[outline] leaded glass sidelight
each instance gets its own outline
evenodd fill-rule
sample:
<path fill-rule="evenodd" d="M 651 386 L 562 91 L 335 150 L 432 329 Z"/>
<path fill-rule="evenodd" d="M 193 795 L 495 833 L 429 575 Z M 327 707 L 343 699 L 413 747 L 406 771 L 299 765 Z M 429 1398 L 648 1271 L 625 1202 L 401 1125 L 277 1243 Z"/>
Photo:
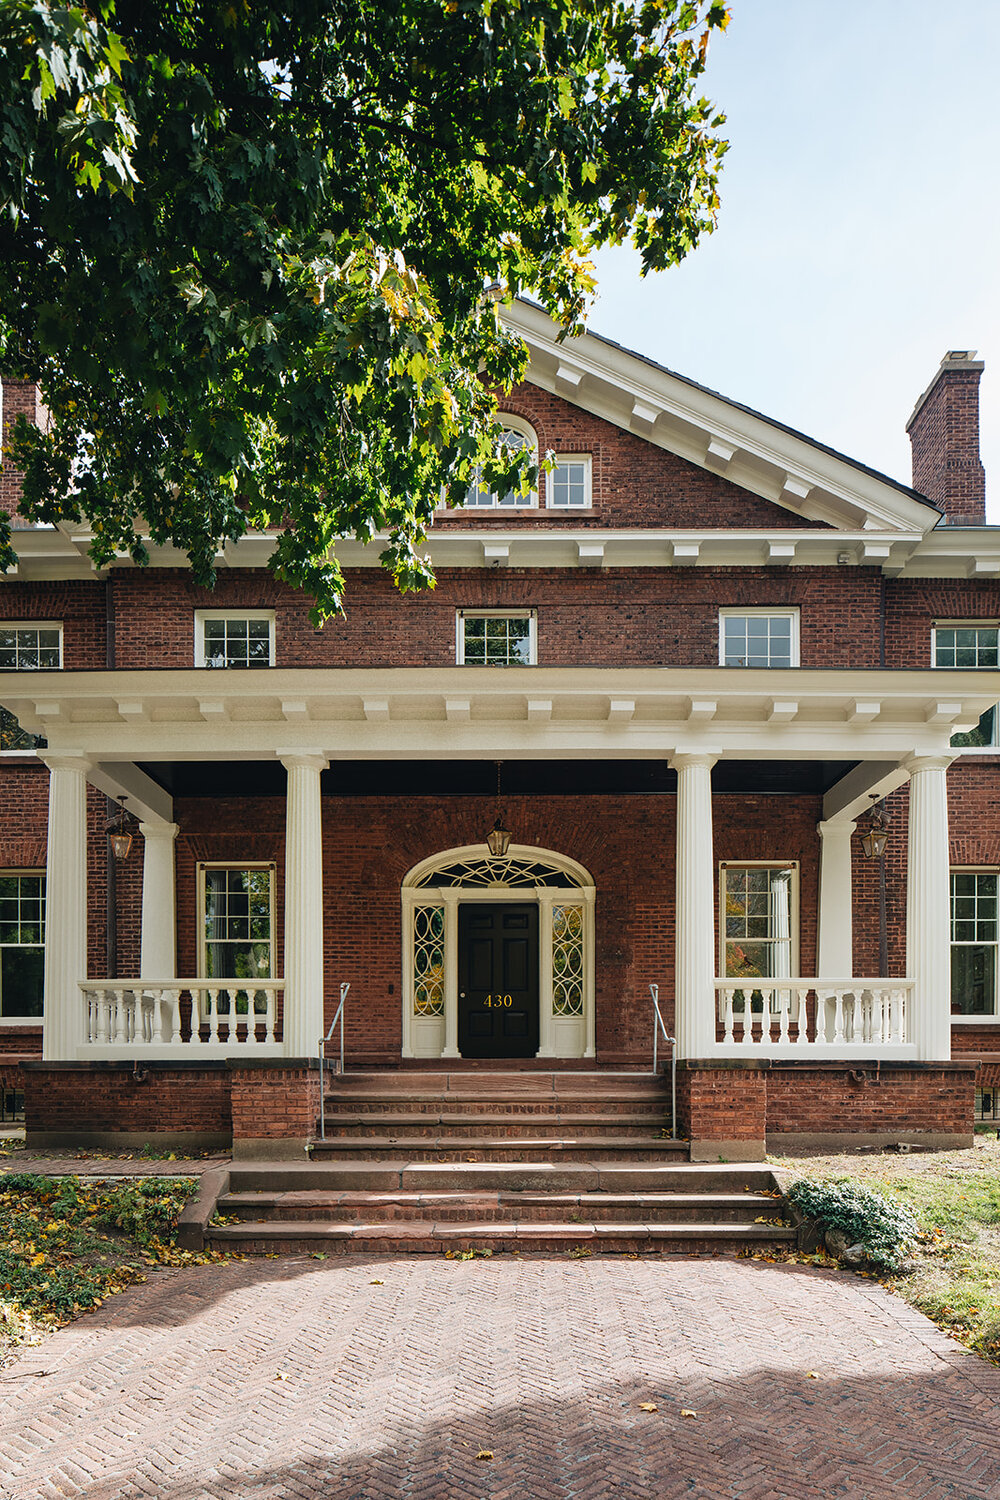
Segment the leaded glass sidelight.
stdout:
<path fill-rule="evenodd" d="M 583 1012 L 584 951 L 584 910 L 582 905 L 570 904 L 555 904 L 552 909 L 552 1014 L 556 1017 L 581 1016 Z"/>
<path fill-rule="evenodd" d="M 416 1016 L 442 1016 L 444 1009 L 444 909 L 439 906 L 416 906 L 413 911 L 413 1011 Z"/>

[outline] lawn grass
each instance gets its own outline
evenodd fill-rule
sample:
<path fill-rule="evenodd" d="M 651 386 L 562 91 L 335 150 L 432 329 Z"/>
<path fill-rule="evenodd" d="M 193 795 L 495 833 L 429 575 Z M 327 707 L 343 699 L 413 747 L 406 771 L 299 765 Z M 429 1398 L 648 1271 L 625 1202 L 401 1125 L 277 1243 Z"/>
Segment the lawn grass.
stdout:
<path fill-rule="evenodd" d="M 115 1181 L 9 1173 L 0 1177 L 0 1360 L 17 1343 L 36 1342 L 43 1332 L 101 1304 L 108 1295 L 145 1278 L 148 1269 L 222 1259 L 214 1254 L 197 1255 L 178 1249 L 174 1240 L 178 1218 L 196 1183 L 190 1178 L 138 1177 Z"/>
<path fill-rule="evenodd" d="M 883 1192 L 890 1199 L 907 1204 L 917 1219 L 921 1232 L 910 1252 L 916 1268 L 907 1274 L 884 1275 L 880 1280 L 948 1333 L 993 1363 L 1000 1364 L 1000 1140 L 982 1134 L 970 1150 L 903 1154 L 878 1153 L 796 1158 L 769 1158 L 786 1184 L 798 1176 L 824 1181 L 849 1180 Z"/>

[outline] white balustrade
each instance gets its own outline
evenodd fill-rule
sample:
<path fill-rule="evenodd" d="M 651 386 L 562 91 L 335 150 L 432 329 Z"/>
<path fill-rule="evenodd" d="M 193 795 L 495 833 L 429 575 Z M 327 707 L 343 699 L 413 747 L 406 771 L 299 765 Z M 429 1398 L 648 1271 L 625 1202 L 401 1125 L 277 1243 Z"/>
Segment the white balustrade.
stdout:
<path fill-rule="evenodd" d="M 260 979 L 240 982 L 198 979 L 147 980 L 138 978 L 88 981 L 80 983 L 84 1013 L 83 1056 L 145 1056 L 152 1058 L 232 1055 L 251 1052 L 257 1055 L 282 1055 L 284 1048 L 278 1018 L 278 1001 L 284 990 L 284 980 Z"/>
<path fill-rule="evenodd" d="M 908 1034 L 908 1011 L 914 984 L 913 979 L 811 978 L 782 976 L 769 978 L 728 978 L 715 980 L 717 1033 L 712 1055 L 803 1056 L 908 1055 L 914 1050 Z"/>

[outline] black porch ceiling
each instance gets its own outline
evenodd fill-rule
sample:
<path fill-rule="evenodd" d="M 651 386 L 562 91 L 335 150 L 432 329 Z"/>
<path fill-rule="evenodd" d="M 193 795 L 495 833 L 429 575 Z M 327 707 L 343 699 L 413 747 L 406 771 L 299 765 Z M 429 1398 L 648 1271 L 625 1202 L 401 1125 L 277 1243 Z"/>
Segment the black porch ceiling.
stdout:
<path fill-rule="evenodd" d="M 492 799 L 496 788 L 496 769 L 493 761 L 337 761 L 322 775 L 323 794 L 343 796 L 404 795 L 466 795 Z M 505 795 L 675 794 L 677 774 L 660 760 L 556 760 L 504 761 L 501 782 Z M 142 769 L 175 798 L 285 796 L 285 768 L 276 760 L 264 761 L 157 762 L 141 764 Z M 758 761 L 720 760 L 713 769 L 712 784 L 715 794 L 822 795 L 854 767 L 854 761 Z"/>

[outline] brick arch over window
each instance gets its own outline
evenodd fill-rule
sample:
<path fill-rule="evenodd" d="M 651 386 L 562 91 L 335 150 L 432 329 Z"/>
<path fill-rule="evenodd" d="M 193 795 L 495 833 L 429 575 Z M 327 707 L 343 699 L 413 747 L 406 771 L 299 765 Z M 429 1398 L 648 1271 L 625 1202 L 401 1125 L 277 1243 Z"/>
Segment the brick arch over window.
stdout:
<path fill-rule="evenodd" d="M 402 925 L 402 1053 L 403 1057 L 458 1058 L 458 906 L 484 901 L 492 903 L 536 901 L 539 908 L 539 1057 L 561 1058 L 595 1057 L 595 886 L 590 872 L 579 862 L 557 851 L 513 843 L 505 857 L 492 857 L 481 842 L 439 852 L 412 866 L 401 883 Z"/>

